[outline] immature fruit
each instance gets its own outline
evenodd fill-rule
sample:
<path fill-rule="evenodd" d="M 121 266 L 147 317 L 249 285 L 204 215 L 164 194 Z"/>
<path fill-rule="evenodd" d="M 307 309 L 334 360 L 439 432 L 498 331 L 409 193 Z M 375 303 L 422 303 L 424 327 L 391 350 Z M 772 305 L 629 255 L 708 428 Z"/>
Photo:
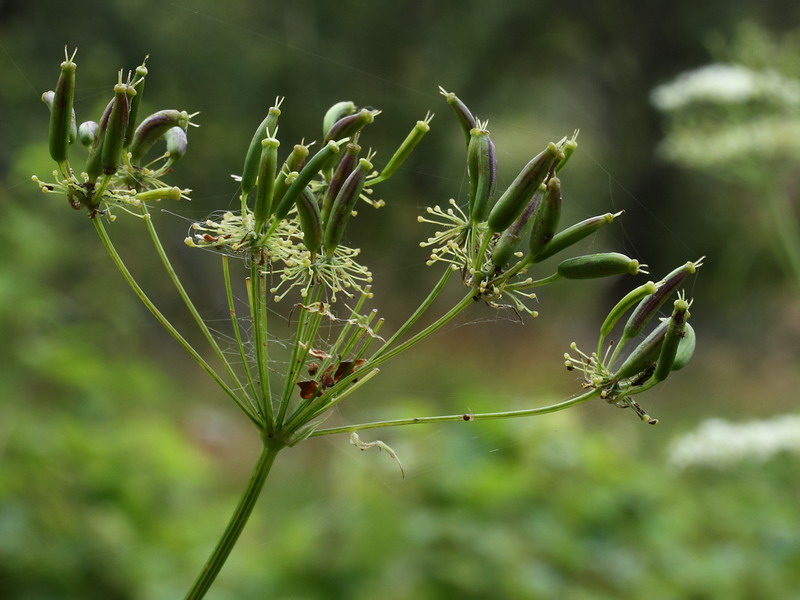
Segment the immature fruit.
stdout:
<path fill-rule="evenodd" d="M 257 128 L 248 147 L 242 172 L 241 183 L 242 194 L 245 198 L 250 193 L 255 186 L 263 150 L 262 141 L 268 137 L 275 137 L 277 128 L 278 119 L 281 113 L 279 106 L 282 100 L 277 99 L 274 106 L 269 108 L 267 115 Z"/>
<path fill-rule="evenodd" d="M 138 165 L 144 156 L 161 137 L 171 128 L 176 126 L 186 129 L 190 122 L 191 116 L 185 111 L 180 111 L 172 109 L 167 109 L 156 112 L 144 119 L 134 132 L 132 141 L 128 149 L 131 154 L 131 162 Z"/>
<path fill-rule="evenodd" d="M 60 164 L 64 165 L 67 160 L 71 128 L 73 122 L 73 105 L 77 64 L 73 61 L 75 53 L 67 57 L 61 64 L 61 72 L 53 95 L 49 131 L 49 151 L 53 160 Z"/>
<path fill-rule="evenodd" d="M 534 258 L 534 263 L 542 261 L 573 245 L 588 236 L 595 232 L 605 225 L 614 221 L 614 219 L 620 216 L 623 212 L 619 212 L 615 214 L 608 213 L 587 219 L 571 226 L 557 233 L 546 246 L 537 253 Z"/>
<path fill-rule="evenodd" d="M 628 274 L 635 275 L 643 271 L 645 265 L 641 265 L 638 260 L 632 259 L 623 254 L 611 252 L 588 255 L 567 259 L 558 265 L 558 275 L 568 279 L 586 279 Z"/>
<path fill-rule="evenodd" d="M 324 232 L 323 243 L 327 254 L 332 255 L 342 238 L 351 214 L 363 189 L 366 176 L 372 169 L 372 163 L 363 157 L 359 162 L 358 166 L 345 181 L 335 199 L 329 215 L 324 224 Z"/>
<path fill-rule="evenodd" d="M 323 137 L 326 137 L 333 125 L 339 120 L 356 112 L 356 105 L 351 101 L 342 101 L 335 104 L 328 109 L 323 119 Z"/>
<path fill-rule="evenodd" d="M 476 127 L 471 130 L 468 146 L 467 160 L 470 185 L 469 207 L 470 223 L 475 224 L 485 221 L 488 214 L 491 199 L 495 191 L 497 179 L 497 164 L 495 147 L 489 135 L 489 131 L 482 127 Z"/>

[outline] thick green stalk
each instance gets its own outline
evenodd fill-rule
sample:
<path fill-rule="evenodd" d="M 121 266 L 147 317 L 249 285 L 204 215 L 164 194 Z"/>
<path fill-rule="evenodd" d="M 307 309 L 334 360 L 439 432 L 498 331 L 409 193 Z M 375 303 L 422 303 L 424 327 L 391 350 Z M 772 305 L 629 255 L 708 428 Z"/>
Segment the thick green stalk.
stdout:
<path fill-rule="evenodd" d="M 264 277 L 260 272 L 258 265 L 254 260 L 251 266 L 251 273 L 249 291 L 249 297 L 251 316 L 253 320 L 253 327 L 257 368 L 259 377 L 261 409 L 266 419 L 267 431 L 272 431 L 275 423 L 273 411 L 269 377 L 268 330 L 267 325 L 266 295 L 266 282 Z"/>
<path fill-rule="evenodd" d="M 372 422 L 321 429 L 315 431 L 308 437 L 313 437 L 343 433 L 355 432 L 370 429 L 430 423 L 436 423 L 460 421 L 470 421 L 515 418 L 542 415 L 560 411 L 586 402 L 594 397 L 599 396 L 600 390 L 593 389 L 578 396 L 556 404 L 543 407 L 510 411 L 483 413 L 466 413 L 451 415 L 443 415 L 427 417 L 416 417 Z"/>
<path fill-rule="evenodd" d="M 99 216 L 95 216 L 92 220 L 103 245 L 109 254 L 113 262 L 139 299 L 150 311 L 158 321 L 200 366 L 240 408 L 257 427 L 261 428 L 265 424 L 259 415 L 253 411 L 252 407 L 241 399 L 220 377 L 213 369 L 158 309 L 135 280 L 117 252 L 106 231 Z"/>
<path fill-rule="evenodd" d="M 141 209 L 147 229 L 157 253 L 172 282 L 184 303 L 215 354 L 238 389 L 243 389 L 242 384 L 208 327 L 191 300 L 170 261 L 165 251 L 153 224 L 151 216 L 145 204 L 143 202 Z M 254 409 L 253 401 L 245 391 L 248 400 Z"/>
<path fill-rule="evenodd" d="M 258 462 L 252 472 L 249 482 L 225 530 L 200 574 L 187 594 L 184 600 L 199 600 L 203 598 L 213 583 L 237 541 L 246 524 L 259 496 L 276 457 L 283 446 L 275 443 L 267 442 L 262 449 Z"/>

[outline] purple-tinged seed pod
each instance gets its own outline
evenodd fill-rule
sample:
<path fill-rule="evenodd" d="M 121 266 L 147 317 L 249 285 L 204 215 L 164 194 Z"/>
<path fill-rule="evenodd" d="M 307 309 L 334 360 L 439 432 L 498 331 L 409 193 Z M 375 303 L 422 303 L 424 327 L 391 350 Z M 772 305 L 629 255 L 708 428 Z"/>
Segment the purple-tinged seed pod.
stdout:
<path fill-rule="evenodd" d="M 136 93 L 131 99 L 129 106 L 129 110 L 128 125 L 125 133 L 124 148 L 128 148 L 132 142 L 136 126 L 136 120 L 138 115 L 138 111 L 142 101 L 145 79 L 148 73 L 146 63 L 149 56 L 145 56 L 143 62 L 135 70 L 135 75 L 136 79 L 133 82 L 133 86 Z"/>
<path fill-rule="evenodd" d="M 78 139 L 83 146 L 90 147 L 93 141 L 94 141 L 99 125 L 96 121 L 87 121 L 82 123 L 78 128 Z"/>
<path fill-rule="evenodd" d="M 109 120 L 114 103 L 114 98 L 107 105 L 103 112 L 93 140 L 88 153 L 86 165 L 86 172 L 89 178 L 90 182 L 95 182 L 102 173 L 102 164 L 101 160 L 102 152 L 102 148 Z"/>
<path fill-rule="evenodd" d="M 595 232 L 605 225 L 612 222 L 623 213 L 621 211 L 614 214 L 608 213 L 590 218 L 573 225 L 556 234 L 552 239 L 534 258 L 534 263 L 542 261 L 573 245 L 588 236 Z"/>
<path fill-rule="evenodd" d="M 361 158 L 358 165 L 343 184 L 335 200 L 327 220 L 324 224 L 323 244 L 327 254 L 331 256 L 342 239 L 347 223 L 363 189 L 367 174 L 373 169 L 372 163 L 367 159 Z"/>
<path fill-rule="evenodd" d="M 131 162 L 138 165 L 141 160 L 157 141 L 171 128 L 177 126 L 186 129 L 190 123 L 191 116 L 185 111 L 180 111 L 172 109 L 165 109 L 152 114 L 145 119 L 135 130 L 132 141 L 128 149 L 131 154 Z"/>
<path fill-rule="evenodd" d="M 338 164 L 329 182 L 322 201 L 322 209 L 321 216 L 323 223 L 327 222 L 331 210 L 335 199 L 345 181 L 357 166 L 358 162 L 358 155 L 361 150 L 359 145 L 352 143 L 348 143 L 345 149 L 345 152 Z"/>
<path fill-rule="evenodd" d="M 500 232 L 505 230 L 522 212 L 541 183 L 543 183 L 556 161 L 564 156 L 555 143 L 549 143 L 546 149 L 532 159 L 521 171 L 512 183 L 500 197 L 489 214 L 488 220 L 489 230 L 493 232 Z"/>
<path fill-rule="evenodd" d="M 603 339 L 610 333 L 623 314 L 631 308 L 644 297 L 653 293 L 657 290 L 657 286 L 653 281 L 649 281 L 633 289 L 620 300 L 610 311 L 600 328 L 600 334 Z"/>
<path fill-rule="evenodd" d="M 522 239 L 529 233 L 532 225 L 531 218 L 536 211 L 541 201 L 544 191 L 541 187 L 534 195 L 532 199 L 521 215 L 517 219 L 509 228 L 505 230 L 492 251 L 492 260 L 495 272 L 499 272 L 509 261 L 518 248 Z"/>
<path fill-rule="evenodd" d="M 65 176 L 68 172 L 67 162 L 68 158 L 68 146 L 70 142 L 71 125 L 73 121 L 73 105 L 76 76 L 76 64 L 73 59 L 77 50 L 69 57 L 65 46 L 65 59 L 60 66 L 61 72 L 53 95 L 49 129 L 49 151 L 52 159 L 58 163 Z"/>
<path fill-rule="evenodd" d="M 287 158 L 277 175 L 274 188 L 272 206 L 274 207 L 278 206 L 287 190 L 290 183 L 287 179 L 290 174 L 302 170 L 309 155 L 309 145 L 300 144 L 296 144 Z"/>
<path fill-rule="evenodd" d="M 496 189 L 497 177 L 497 164 L 495 147 L 485 123 L 479 123 L 479 127 L 473 128 L 470 132 L 470 139 L 468 145 L 467 159 L 470 184 L 469 209 L 470 222 L 474 225 L 485 221 L 489 212 L 490 203 Z"/>
<path fill-rule="evenodd" d="M 477 126 L 477 121 L 465 104 L 457 97 L 455 93 L 448 92 L 440 86 L 439 88 L 440 92 L 453 109 L 465 135 L 467 144 L 469 144 L 471 135 L 470 131 Z"/>
<path fill-rule="evenodd" d="M 298 197 L 296 201 L 296 207 L 301 229 L 303 233 L 303 243 L 312 255 L 316 254 L 322 244 L 322 220 L 318 202 L 315 196 L 309 187 L 306 187 Z"/>
<path fill-rule="evenodd" d="M 341 140 L 349 137 L 351 141 L 355 141 L 356 134 L 367 125 L 372 123 L 375 117 L 380 114 L 381 110 L 371 110 L 363 107 L 358 113 L 346 116 L 336 121 L 324 137 L 323 144 L 333 141 Z"/>
<path fill-rule="evenodd" d="M 626 358 L 620 367 L 613 376 L 614 380 L 626 379 L 635 376 L 652 368 L 658 359 L 664 340 L 669 322 L 666 320 L 661 323 L 641 342 L 636 347 Z"/>
<path fill-rule="evenodd" d="M 119 167 L 122 154 L 122 150 L 128 123 L 129 109 L 129 97 L 135 94 L 133 87 L 123 83 L 119 83 L 113 87 L 115 95 L 112 108 L 104 135 L 101 154 L 101 162 L 103 173 L 109 175 L 115 173 Z"/>
<path fill-rule="evenodd" d="M 690 261 L 672 271 L 666 276 L 658 289 L 652 294 L 642 300 L 633 312 L 625 326 L 620 344 L 641 334 L 642 331 L 680 284 L 690 275 L 695 273 L 702 264 L 704 256 L 696 261 Z"/>
<path fill-rule="evenodd" d="M 612 252 L 587 255 L 568 259 L 559 264 L 557 270 L 560 276 L 569 279 L 581 279 L 598 278 L 618 275 L 646 273 L 646 265 L 640 264 L 639 261 L 620 253 Z"/>
<path fill-rule="evenodd" d="M 340 101 L 330 107 L 326 112 L 323 119 L 323 137 L 325 137 L 336 122 L 345 117 L 354 114 L 356 111 L 356 105 L 351 101 Z"/>
<path fill-rule="evenodd" d="M 560 180 L 552 174 L 548 179 L 545 193 L 539 208 L 532 219 L 533 223 L 529 240 L 529 254 L 534 256 L 542 251 L 553 238 L 560 219 L 562 200 Z"/>
<path fill-rule="evenodd" d="M 339 146 L 335 141 L 330 141 L 324 146 L 310 159 L 305 164 L 299 172 L 297 177 L 290 183 L 276 207 L 275 211 L 275 215 L 278 220 L 284 219 L 300 194 L 316 175 L 320 173 L 321 168 L 330 161 L 331 157 L 335 156 L 340 150 Z"/>

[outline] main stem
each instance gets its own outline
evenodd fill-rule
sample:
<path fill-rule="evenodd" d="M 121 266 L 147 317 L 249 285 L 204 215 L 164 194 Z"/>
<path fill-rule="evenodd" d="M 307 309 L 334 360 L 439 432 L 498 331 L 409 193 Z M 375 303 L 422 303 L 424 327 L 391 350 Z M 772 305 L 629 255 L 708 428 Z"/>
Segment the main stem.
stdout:
<path fill-rule="evenodd" d="M 200 574 L 187 594 L 184 600 L 199 600 L 203 598 L 213 583 L 237 541 L 246 524 L 259 496 L 276 457 L 283 446 L 279 444 L 267 441 L 263 447 L 258 461 L 253 470 L 248 484 L 223 534 Z"/>

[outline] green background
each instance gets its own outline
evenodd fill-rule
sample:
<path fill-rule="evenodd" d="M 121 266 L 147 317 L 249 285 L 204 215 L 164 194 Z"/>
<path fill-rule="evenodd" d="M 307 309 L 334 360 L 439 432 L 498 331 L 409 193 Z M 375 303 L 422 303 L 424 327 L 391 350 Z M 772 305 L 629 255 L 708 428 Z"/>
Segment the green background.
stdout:
<path fill-rule="evenodd" d="M 412 310 L 438 273 L 426 268 L 418 241 L 430 233 L 415 221 L 425 206 L 465 197 L 464 140 L 436 86 L 457 92 L 480 118 L 488 118 L 499 155 L 501 186 L 546 143 L 580 128 L 579 149 L 563 176 L 565 222 L 625 209 L 623 222 L 582 246 L 583 250 L 622 250 L 649 263 L 654 277 L 705 254 L 709 258 L 690 288 L 699 346 L 695 358 L 681 374 L 641 399 L 661 425 L 647 427 L 630 414 L 596 402 L 561 414 L 512 422 L 458 424 L 381 431 L 406 466 L 405 480 L 385 454 L 357 452 L 344 435 L 314 440 L 282 454 L 252 519 L 209 599 L 404 598 L 793 598 L 800 583 L 800 528 L 797 456 L 788 453 L 721 467 L 676 468 L 668 459 L 670 444 L 711 417 L 740 422 L 794 412 L 800 383 L 800 296 L 775 260 L 772 238 L 755 192 L 662 162 L 656 154 L 664 123 L 648 101 L 651 88 L 710 61 L 709 39 L 732 39 L 742 23 L 756 23 L 778 37 L 800 22 L 800 4 L 784 2 L 476 2 L 170 2 L 0 2 L 0 202 L 3 242 L 0 246 L 0 599 L 157 599 L 182 597 L 228 518 L 258 452 L 258 439 L 247 423 L 137 304 L 105 256 L 84 214 L 38 192 L 29 175 L 51 172 L 46 146 L 47 114 L 38 96 L 55 85 L 64 45 L 78 48 L 78 120 L 99 116 L 120 68 L 133 68 L 149 53 L 146 108 L 200 111 L 186 158 L 177 164 L 172 182 L 194 189 L 192 202 L 162 207 L 157 223 L 204 315 L 213 322 L 226 316 L 217 258 L 182 244 L 189 221 L 237 204 L 234 181 L 253 130 L 276 96 L 285 96 L 280 134 L 285 144 L 317 138 L 326 107 L 344 98 L 383 109 L 368 137 L 384 161 L 416 120 L 433 110 L 432 130 L 401 172 L 381 192 L 388 205 L 377 212 L 364 208 L 348 234 L 375 275 L 376 303 L 390 328 Z M 558 401 L 576 392 L 576 382 L 561 364 L 570 341 L 590 348 L 606 311 L 632 284 L 630 280 L 558 284 L 540 293 L 539 318 L 520 324 L 513 315 L 475 305 L 461 321 L 394 363 L 332 416 L 329 424 L 415 415 L 522 408 Z M 143 284 L 179 327 L 192 328 L 132 219 L 120 219 L 111 229 Z"/>

